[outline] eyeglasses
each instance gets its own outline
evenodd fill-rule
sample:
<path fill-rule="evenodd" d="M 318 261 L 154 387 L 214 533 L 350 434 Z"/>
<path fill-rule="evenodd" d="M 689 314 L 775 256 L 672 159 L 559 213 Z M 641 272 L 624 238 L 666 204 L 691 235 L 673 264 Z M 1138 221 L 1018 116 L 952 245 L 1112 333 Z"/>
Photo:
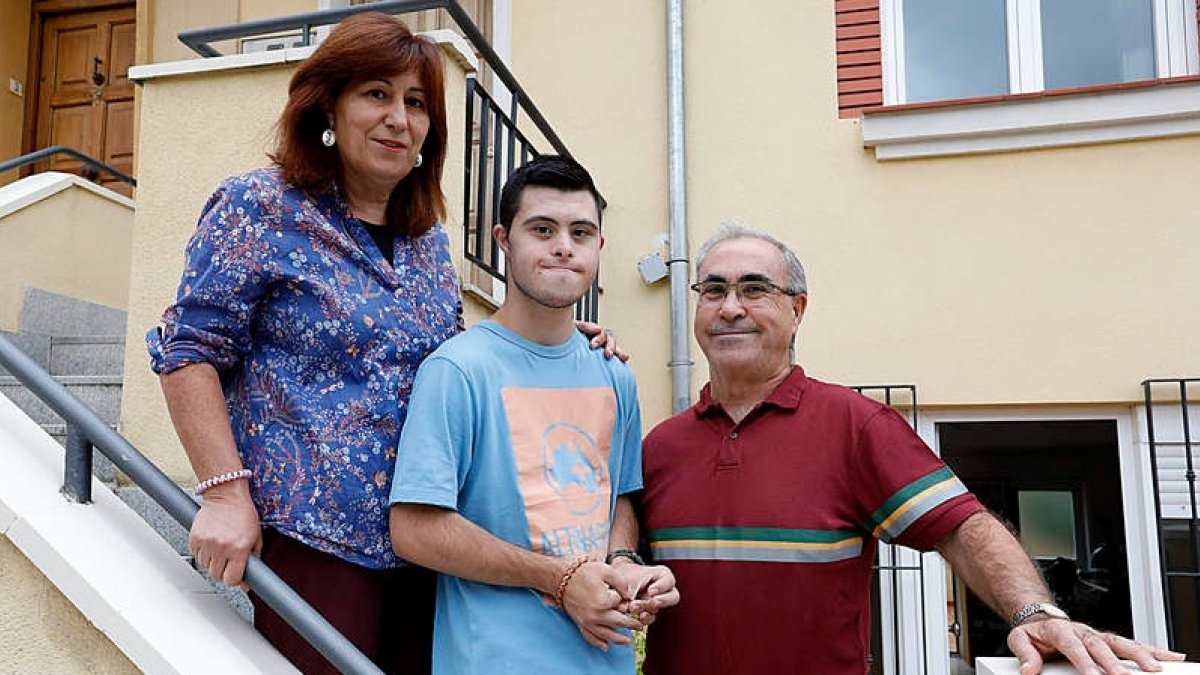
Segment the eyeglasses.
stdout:
<path fill-rule="evenodd" d="M 763 300 L 768 297 L 777 294 L 796 296 L 796 292 L 788 290 L 768 280 L 747 280 L 732 282 L 711 280 L 698 282 L 690 286 L 692 290 L 699 294 L 701 301 L 712 303 L 723 302 L 732 287 L 737 297 L 742 303 L 751 303 Z"/>

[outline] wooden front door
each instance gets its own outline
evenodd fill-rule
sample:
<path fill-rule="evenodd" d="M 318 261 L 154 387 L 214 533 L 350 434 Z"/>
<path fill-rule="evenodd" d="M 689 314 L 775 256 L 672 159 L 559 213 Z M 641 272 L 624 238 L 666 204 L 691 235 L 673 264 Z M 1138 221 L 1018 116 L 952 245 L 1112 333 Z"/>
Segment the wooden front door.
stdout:
<path fill-rule="evenodd" d="M 61 145 L 76 149 L 127 174 L 132 174 L 133 146 L 134 89 L 126 74 L 134 59 L 135 37 L 135 15 L 133 6 L 120 7 L 46 16 L 41 33 L 35 136 L 35 149 Z M 131 195 L 131 187 L 106 173 L 99 174 L 72 158 L 60 155 L 38 166 L 38 170 L 51 170 L 78 173 L 123 194 Z"/>

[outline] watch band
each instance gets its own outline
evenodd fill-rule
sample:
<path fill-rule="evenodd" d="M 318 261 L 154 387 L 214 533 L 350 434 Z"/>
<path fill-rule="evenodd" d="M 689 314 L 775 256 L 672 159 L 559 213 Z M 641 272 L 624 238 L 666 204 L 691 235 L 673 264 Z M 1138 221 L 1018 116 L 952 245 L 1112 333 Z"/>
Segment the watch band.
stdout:
<path fill-rule="evenodd" d="M 645 565 L 644 560 L 634 551 L 626 549 L 619 549 L 609 553 L 606 558 L 606 563 L 611 564 L 615 558 L 623 557 L 628 559 L 639 565 Z"/>
<path fill-rule="evenodd" d="M 1017 610 L 1011 617 L 1010 626 L 1014 628 L 1020 625 L 1036 614 L 1042 613 L 1052 618 L 1056 618 L 1069 620 L 1069 617 L 1065 611 L 1055 605 L 1048 603 L 1032 603 Z"/>

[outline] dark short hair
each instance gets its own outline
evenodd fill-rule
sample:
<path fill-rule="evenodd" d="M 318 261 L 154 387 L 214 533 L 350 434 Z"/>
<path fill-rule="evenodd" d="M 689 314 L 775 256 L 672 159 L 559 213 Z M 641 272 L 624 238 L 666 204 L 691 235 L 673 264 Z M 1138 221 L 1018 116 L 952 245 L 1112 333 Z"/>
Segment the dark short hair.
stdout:
<path fill-rule="evenodd" d="M 336 148 L 325 147 L 319 140 L 338 97 L 348 86 L 370 79 L 389 78 L 410 71 L 417 73 L 426 92 L 430 126 L 421 149 L 424 164 L 407 175 L 393 190 L 386 211 L 386 222 L 409 236 L 421 236 L 445 215 L 445 198 L 440 186 L 447 145 L 447 131 L 443 62 L 440 48 L 427 38 L 413 34 L 402 20 L 379 12 L 368 12 L 348 17 L 335 27 L 321 44 L 298 68 L 290 81 L 288 101 L 277 123 L 277 146 L 271 157 L 289 183 L 305 190 L 317 192 L 327 191 L 342 180 L 341 160 Z"/>
<path fill-rule="evenodd" d="M 571 157 L 556 155 L 541 155 L 514 171 L 504 186 L 500 199 L 499 221 L 506 231 L 510 229 L 514 218 L 520 207 L 521 197 L 526 187 L 534 186 L 547 187 L 566 192 L 588 191 L 596 202 L 598 217 L 602 217 L 605 202 L 599 193 L 589 172 L 580 164 Z"/>

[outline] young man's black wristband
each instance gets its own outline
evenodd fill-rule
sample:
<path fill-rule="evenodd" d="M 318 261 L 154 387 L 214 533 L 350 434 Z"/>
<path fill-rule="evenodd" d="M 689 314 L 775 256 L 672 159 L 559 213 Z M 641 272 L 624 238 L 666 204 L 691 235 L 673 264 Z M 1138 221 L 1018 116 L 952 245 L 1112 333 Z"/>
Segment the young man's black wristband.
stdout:
<path fill-rule="evenodd" d="M 611 564 L 615 558 L 623 557 L 628 559 L 639 565 L 645 565 L 644 560 L 634 551 L 626 549 L 620 549 L 609 553 L 606 558 L 606 563 Z"/>

